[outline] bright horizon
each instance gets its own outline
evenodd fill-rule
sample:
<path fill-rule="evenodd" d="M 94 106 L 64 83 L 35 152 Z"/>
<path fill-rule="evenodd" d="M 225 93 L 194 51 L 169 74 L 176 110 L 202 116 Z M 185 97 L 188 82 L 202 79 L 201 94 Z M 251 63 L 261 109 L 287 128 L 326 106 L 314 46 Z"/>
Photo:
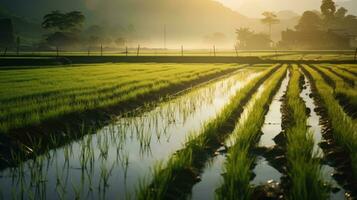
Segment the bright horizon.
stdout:
<path fill-rule="evenodd" d="M 307 10 L 319 10 L 320 8 L 321 0 L 298 0 L 300 1 L 294 0 L 215 0 L 220 2 L 224 5 L 246 16 L 251 17 L 258 18 L 256 17 L 261 17 L 261 13 L 264 11 L 272 11 L 276 12 L 288 10 L 300 14 Z M 357 8 L 352 11 L 351 9 L 351 13 L 357 13 Z M 346 2 L 347 1 L 337 0 L 336 3 Z"/>

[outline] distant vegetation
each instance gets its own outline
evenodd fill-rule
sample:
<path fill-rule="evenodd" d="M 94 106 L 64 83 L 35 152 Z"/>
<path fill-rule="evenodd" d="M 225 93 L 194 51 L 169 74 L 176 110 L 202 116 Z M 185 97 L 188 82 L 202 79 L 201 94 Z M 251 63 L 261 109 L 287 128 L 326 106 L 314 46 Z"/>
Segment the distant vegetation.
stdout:
<path fill-rule="evenodd" d="M 302 50 L 307 49 L 322 50 L 349 49 L 356 46 L 357 24 L 357 17 L 348 13 L 346 8 L 336 6 L 333 0 L 322 0 L 320 11 L 305 11 L 301 17 L 291 15 L 287 18 L 280 14 L 267 11 L 262 14 L 262 19 L 250 19 L 240 15 L 216 2 L 200 0 L 196 5 L 182 5 L 178 2 L 167 3 L 160 1 L 162 9 L 148 3 L 141 5 L 137 14 L 129 13 L 120 13 L 113 17 L 100 22 L 101 18 L 95 16 L 87 10 L 64 13 L 60 11 L 54 11 L 44 16 L 42 26 L 38 22 L 38 28 L 31 28 L 32 24 L 27 19 L 18 17 L 0 10 L 0 17 L 10 19 L 14 25 L 12 33 L 13 38 L 20 37 L 21 41 L 21 51 L 52 51 L 58 49 L 68 51 L 99 51 L 102 45 L 107 50 L 125 49 L 126 45 L 135 49 L 139 43 L 149 48 L 164 48 L 164 25 L 167 25 L 168 46 L 174 44 L 178 47 L 200 44 L 207 48 L 214 46 L 221 50 L 222 46 L 244 50 Z M 0 49 L 10 48 L 16 51 L 16 45 L 0 41 Z M 156 15 L 160 9 L 162 18 L 167 18 L 167 23 L 156 19 Z M 236 41 L 233 45 L 234 35 L 230 29 L 237 28 L 235 37 Z M 199 18 L 195 12 L 198 7 L 202 7 Z M 0 34 L 5 34 L 6 29 L 4 24 Z M 127 21 L 127 18 L 132 18 L 137 15 L 134 21 Z M 128 5 L 123 3 L 122 6 L 132 8 L 133 5 Z M 197 24 L 203 27 L 197 31 Z M 185 46 L 184 41 L 191 41 Z M 172 18 L 173 13 L 178 17 Z M 154 25 L 149 21 L 155 21 Z M 143 23 L 144 17 L 147 22 Z M 4 40 L 2 36 L 0 40 Z"/>
<path fill-rule="evenodd" d="M 289 29 L 282 32 L 282 40 L 279 44 L 280 48 L 295 49 L 349 49 L 351 46 L 351 38 L 356 37 L 357 23 L 357 18 L 353 15 L 347 15 L 347 10 L 343 6 L 337 9 L 335 3 L 331 0 L 322 0 L 321 13 L 313 11 L 308 11 L 304 12 L 294 30 Z"/>
<path fill-rule="evenodd" d="M 54 46 L 58 49 L 60 47 L 64 47 L 74 45 L 79 42 L 79 38 L 78 34 L 81 30 L 82 25 L 85 19 L 85 17 L 81 12 L 77 11 L 66 13 L 62 13 L 59 11 L 54 11 L 44 16 L 42 26 L 45 29 L 53 31 L 46 36 L 46 40 L 49 45 Z"/>
<path fill-rule="evenodd" d="M 268 40 L 270 39 L 272 32 L 272 25 L 279 23 L 279 20 L 275 14 L 270 12 L 263 12 L 264 17 L 261 21 L 269 26 L 269 38 L 265 34 L 255 33 L 246 28 L 240 28 L 236 31 L 237 35 L 237 46 L 241 49 L 271 49 L 275 48 L 284 49 L 310 49 L 314 50 L 321 49 L 350 49 L 353 38 L 355 38 L 357 33 L 357 17 L 353 15 L 347 15 L 348 10 L 343 7 L 337 8 L 333 0 L 323 0 L 321 6 L 321 12 L 313 11 L 305 11 L 299 20 L 298 24 L 295 26 L 295 30 L 289 29 L 282 31 L 282 40 L 275 45 L 268 44 L 273 42 Z"/>
<path fill-rule="evenodd" d="M 270 49 L 271 47 L 271 41 L 270 36 L 264 33 L 256 33 L 248 28 L 240 28 L 236 30 L 237 38 L 237 42 L 236 47 L 239 49 L 245 49 L 249 50 L 260 49 Z"/>

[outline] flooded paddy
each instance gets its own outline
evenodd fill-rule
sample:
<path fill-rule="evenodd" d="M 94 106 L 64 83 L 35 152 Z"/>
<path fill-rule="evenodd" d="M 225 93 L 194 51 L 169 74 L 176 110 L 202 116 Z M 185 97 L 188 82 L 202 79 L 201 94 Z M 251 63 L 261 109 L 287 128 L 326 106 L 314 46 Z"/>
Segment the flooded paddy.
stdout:
<path fill-rule="evenodd" d="M 182 147 L 189 134 L 199 130 L 203 123 L 217 114 L 237 91 L 258 75 L 258 71 L 245 69 L 225 79 L 220 80 L 176 98 L 166 103 L 161 104 L 152 110 L 138 115 L 119 118 L 110 125 L 103 128 L 93 135 L 88 135 L 78 141 L 59 149 L 55 149 L 24 163 L 17 168 L 6 169 L 0 173 L 1 196 L 8 198 L 45 199 L 64 199 L 68 197 L 99 199 L 112 199 L 119 197 L 135 198 L 135 190 L 144 179 L 150 179 L 147 175 L 158 162 L 163 162 L 176 151 Z"/>
<path fill-rule="evenodd" d="M 311 85 L 308 79 L 304 76 L 304 82 L 303 89 L 300 95 L 300 97 L 304 100 L 305 104 L 308 109 L 310 113 L 308 119 L 309 130 L 311 131 L 314 138 L 314 145 L 313 152 L 315 156 L 323 160 L 325 157 L 323 149 L 319 145 L 324 139 L 322 135 L 322 125 L 320 124 L 321 120 L 321 116 L 318 115 L 316 111 L 316 106 L 312 97 L 312 92 Z M 333 175 L 335 172 L 334 168 L 330 166 L 324 162 L 322 162 L 322 173 L 325 181 L 330 184 L 334 191 L 331 194 L 330 198 L 333 200 L 338 200 L 345 199 L 345 191 L 336 181 L 333 177 Z"/>
<path fill-rule="evenodd" d="M 85 136 L 62 147 L 53 149 L 40 155 L 35 155 L 33 159 L 23 162 L 16 167 L 8 168 L 0 172 L 0 199 L 119 199 L 136 199 L 142 188 L 156 188 L 146 184 L 155 183 L 155 172 L 165 172 L 168 161 L 178 155 L 182 149 L 186 149 L 187 142 L 197 137 L 196 133 L 202 133 L 203 125 L 216 117 L 237 93 L 243 95 L 238 92 L 272 64 L 251 65 L 243 65 L 237 70 L 218 77 L 178 93 L 161 101 L 154 102 L 138 109 L 114 118 L 110 124 L 93 132 L 84 133 Z M 287 141 L 279 137 L 283 131 L 282 124 L 282 100 L 289 85 L 290 73 L 281 73 L 281 84 L 275 84 L 275 94 L 271 93 L 269 104 L 264 105 L 265 112 L 260 112 L 259 127 L 256 126 L 254 114 L 259 110 L 257 103 L 267 87 L 266 82 L 261 81 L 254 90 L 248 96 L 244 95 L 246 101 L 235 108 L 239 107 L 239 113 L 230 124 L 235 124 L 225 136 L 217 142 L 199 167 L 195 168 L 195 163 L 188 165 L 194 167 L 188 169 L 189 173 L 183 175 L 195 175 L 195 182 L 182 181 L 181 185 L 177 185 L 174 180 L 170 182 L 169 196 L 173 190 L 178 191 L 187 185 L 184 195 L 190 199 L 214 199 L 219 197 L 222 186 L 226 183 L 227 171 L 225 167 L 230 158 L 227 159 L 227 151 L 231 152 L 232 148 L 239 138 L 239 134 L 248 120 L 257 127 L 252 132 L 261 134 L 254 134 L 257 138 L 245 144 L 253 144 L 245 155 L 253 164 L 248 164 L 244 161 L 235 164 L 243 163 L 252 168 L 242 169 L 247 178 L 245 184 L 256 193 L 276 187 L 278 194 L 285 198 L 289 193 L 289 176 L 284 172 L 290 169 L 284 161 L 284 148 Z M 319 111 L 321 104 L 316 104 L 314 82 L 301 67 L 305 77 L 300 96 L 308 111 L 307 120 L 308 129 L 313 137 L 313 154 L 312 158 L 321 168 L 322 183 L 326 183 L 326 188 L 331 189 L 327 192 L 333 200 L 346 199 L 346 194 L 352 190 L 344 184 L 350 183 L 335 162 L 347 158 L 347 154 L 331 160 L 331 149 L 327 149 L 323 146 L 335 138 L 326 137 L 325 116 Z M 195 159 L 200 158 L 200 149 L 192 148 Z M 330 87 L 324 79 L 315 79 L 326 86 Z M 181 175 L 175 172 L 166 174 Z M 207 144 L 202 149 L 211 147 Z M 225 119 L 221 124 L 230 121 Z M 184 165 L 181 171 L 187 170 Z M 277 67 L 287 65 L 273 65 Z M 164 186 L 169 185 L 164 181 Z M 220 134 L 219 130 L 214 134 Z"/>
<path fill-rule="evenodd" d="M 262 131 L 262 135 L 259 142 L 258 147 L 271 148 L 275 146 L 274 138 L 282 131 L 282 114 L 281 109 L 282 103 L 282 99 L 286 92 L 289 82 L 289 72 L 288 72 L 273 100 L 269 107 L 269 109 L 265 117 L 264 125 L 261 130 Z M 275 182 L 280 182 L 282 175 L 279 171 L 270 165 L 268 161 L 263 155 L 258 155 L 256 161 L 256 165 L 253 171 L 255 175 L 254 179 L 252 180 L 252 184 L 257 186 L 258 185 L 263 184 L 274 181 Z"/>
<path fill-rule="evenodd" d="M 199 182 L 193 187 L 192 192 L 191 199 L 215 199 L 215 189 L 218 188 L 223 180 L 222 176 L 224 163 L 226 162 L 227 151 L 232 144 L 233 146 L 236 135 L 232 134 L 227 139 L 222 147 L 218 149 L 215 155 L 207 164 L 201 177 L 201 181 Z M 239 127 L 239 124 L 243 124 L 247 119 L 250 113 L 254 111 L 254 106 L 256 101 L 261 95 L 265 87 L 263 83 L 263 85 L 261 85 L 256 93 L 245 107 L 237 123 L 238 125 L 235 127 Z"/>

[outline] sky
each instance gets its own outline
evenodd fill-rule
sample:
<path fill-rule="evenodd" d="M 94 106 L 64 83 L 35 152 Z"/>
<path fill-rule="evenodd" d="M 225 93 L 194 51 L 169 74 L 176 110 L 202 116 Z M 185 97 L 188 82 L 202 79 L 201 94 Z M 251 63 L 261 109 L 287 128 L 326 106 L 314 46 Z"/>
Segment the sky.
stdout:
<path fill-rule="evenodd" d="M 303 11 L 308 10 L 319 9 L 320 4 L 322 0 L 215 0 L 234 10 L 238 11 L 240 13 L 249 17 L 261 17 L 261 13 L 264 11 L 270 11 L 293 10 L 300 15 Z M 19 11 L 25 15 L 33 13 L 35 19 L 40 17 L 35 15 L 40 12 L 43 16 L 42 9 L 49 8 L 46 10 L 61 9 L 66 10 L 70 8 L 75 9 L 81 9 L 85 5 L 89 9 L 93 9 L 100 4 L 111 2 L 119 3 L 127 0 L 0 0 L 0 5 L 4 6 L 12 11 L 14 10 Z M 337 2 L 350 1 L 348 8 L 351 10 L 351 6 L 356 8 L 351 13 L 357 14 L 357 4 L 357 0 L 334 0 Z M 145 1 L 150 1 L 154 2 L 157 0 L 142 0 Z M 178 0 L 183 2 L 189 0 Z M 29 9 L 30 5 L 32 7 Z"/>
<path fill-rule="evenodd" d="M 260 17 L 262 12 L 267 10 L 271 11 L 275 11 L 275 12 L 283 10 L 293 10 L 297 13 L 300 14 L 306 10 L 319 9 L 320 3 L 321 5 L 321 0 L 216 0 L 229 7 L 239 12 L 244 15 L 251 17 Z M 342 0 L 337 1 L 335 2 L 342 2 Z M 351 0 L 356 2 L 357 0 Z"/>
<path fill-rule="evenodd" d="M 1 6 L 16 15 L 25 17 L 35 23 L 40 23 L 44 15 L 54 10 L 60 10 L 66 12 L 76 10 L 82 11 L 86 17 L 85 28 L 94 25 L 100 25 L 105 30 L 103 35 L 108 35 L 108 37 L 117 37 L 122 36 L 128 38 L 134 46 L 139 42 L 148 46 L 155 44 L 161 47 L 163 43 L 163 28 L 166 24 L 168 45 L 173 48 L 190 45 L 194 48 L 204 45 L 205 48 L 213 43 L 217 44 L 219 39 L 219 47 L 224 45 L 231 47 L 235 39 L 235 29 L 239 27 L 248 27 L 258 32 L 265 32 L 269 29 L 261 23 L 260 19 L 262 11 L 276 11 L 289 10 L 299 14 L 306 10 L 319 10 L 321 0 L 0 0 L 0 10 Z M 281 31 L 296 26 L 297 20 L 294 16 L 281 21 L 280 25 L 276 25 L 273 31 L 273 38 L 279 39 Z M 357 16 L 357 0 L 349 0 L 348 10 L 353 9 Z M 225 36 L 218 39 L 212 39 L 216 33 L 224 33 Z M 291 16 L 289 12 L 284 12 L 286 16 Z M 215 1 L 218 1 L 226 6 L 223 6 Z M 247 18 L 241 14 L 254 18 Z M 279 13 L 281 17 L 284 14 Z"/>

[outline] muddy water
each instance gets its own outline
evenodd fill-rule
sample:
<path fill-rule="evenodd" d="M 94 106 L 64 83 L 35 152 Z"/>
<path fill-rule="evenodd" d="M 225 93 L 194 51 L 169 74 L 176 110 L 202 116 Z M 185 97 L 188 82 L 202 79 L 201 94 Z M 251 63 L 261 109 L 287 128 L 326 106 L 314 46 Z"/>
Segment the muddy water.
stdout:
<path fill-rule="evenodd" d="M 289 71 L 288 71 L 285 78 L 282 83 L 272 102 L 269 107 L 269 109 L 265 117 L 265 121 L 263 126 L 261 130 L 263 134 L 260 139 L 258 146 L 263 147 L 270 148 L 276 145 L 273 139 L 282 131 L 282 115 L 281 110 L 282 102 L 281 100 L 284 94 L 286 93 L 289 82 Z M 251 183 L 254 185 L 264 184 L 270 181 L 280 182 L 282 174 L 269 164 L 269 162 L 262 156 L 257 156 L 256 165 L 253 171 L 256 175 Z"/>
<path fill-rule="evenodd" d="M 223 167 L 226 160 L 226 152 L 220 152 L 218 151 L 216 156 L 212 158 L 211 162 L 208 162 L 201 177 L 201 181 L 193 186 L 192 192 L 191 199 L 202 199 L 206 200 L 215 199 L 215 189 L 219 187 L 223 180 L 221 174 L 223 171 Z M 253 111 L 254 105 L 256 101 L 261 95 L 264 89 L 264 84 L 259 87 L 259 88 L 256 94 L 254 94 L 252 98 L 249 102 L 245 107 L 238 122 L 236 127 L 239 127 L 239 124 L 243 124 L 247 119 L 249 113 Z M 238 136 L 231 134 L 225 143 L 225 147 L 221 147 L 227 149 L 234 144 L 235 138 Z"/>
<path fill-rule="evenodd" d="M 45 155 L 39 156 L 34 160 L 27 161 L 20 167 L 13 169 L 8 169 L 0 173 L 0 195 L 6 199 L 18 197 L 41 199 L 63 199 L 76 197 L 94 199 L 135 198 L 135 190 L 154 165 L 159 161 L 167 159 L 176 151 L 182 147 L 185 140 L 189 133 L 198 131 L 204 122 L 215 116 L 238 90 L 259 74 L 257 71 L 242 70 L 234 76 L 212 83 L 205 87 L 199 88 L 172 100 L 136 117 L 123 117 L 118 119 L 110 125 L 102 129 L 93 135 L 88 135 L 79 141 L 75 142 L 60 149 L 52 150 Z"/>
<path fill-rule="evenodd" d="M 305 86 L 300 95 L 300 96 L 305 102 L 306 106 L 310 111 L 310 115 L 308 119 L 308 125 L 311 127 L 309 128 L 313 135 L 314 139 L 314 147 L 313 149 L 314 155 L 320 158 L 323 158 L 324 156 L 323 150 L 320 148 L 319 143 L 323 140 L 322 133 L 322 128 L 320 124 L 320 118 L 321 118 L 315 111 L 316 106 L 315 106 L 313 98 L 311 98 L 312 90 L 311 91 L 311 86 L 307 78 L 305 77 Z M 331 166 L 327 165 L 322 165 L 322 170 L 323 176 L 325 181 L 329 182 L 332 186 L 339 189 L 339 191 L 331 194 L 331 199 L 336 200 L 345 199 L 344 193 L 345 193 L 341 186 L 339 186 L 337 182 L 333 179 L 332 174 L 334 173 L 334 169 Z"/>

